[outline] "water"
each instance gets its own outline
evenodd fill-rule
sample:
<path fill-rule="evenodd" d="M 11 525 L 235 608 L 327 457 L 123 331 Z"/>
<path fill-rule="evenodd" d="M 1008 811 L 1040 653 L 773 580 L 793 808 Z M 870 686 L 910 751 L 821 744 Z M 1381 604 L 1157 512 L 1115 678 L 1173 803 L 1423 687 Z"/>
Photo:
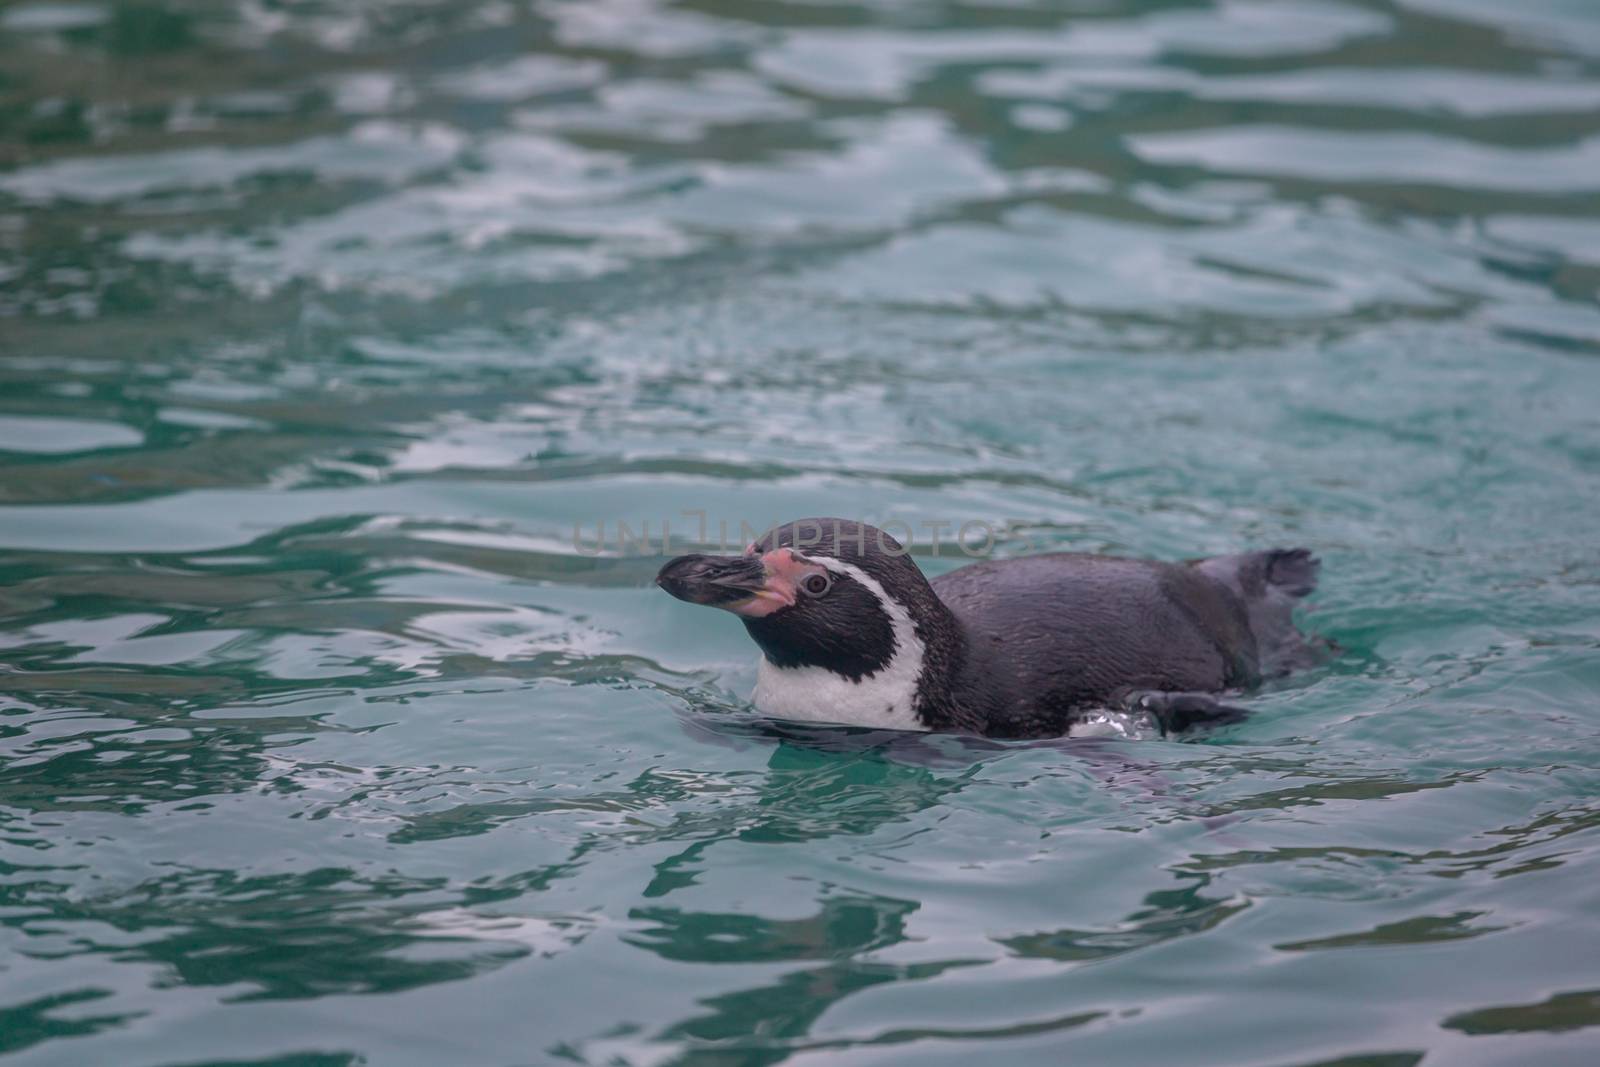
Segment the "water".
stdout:
<path fill-rule="evenodd" d="M 0 1039 L 6 1065 L 661 1064 L 1072 1063 L 1378 1067 L 1594 1063 L 1600 1043 L 1600 553 L 1600 10 L 1586 0 L 1359 0 L 1027 3 L 239 2 L 13 3 L 0 12 Z M 658 558 L 577 550 L 604 523 L 671 523 L 675 549 L 700 538 L 691 509 L 736 527 L 812 514 L 995 525 L 1001 555 L 1063 547 L 1175 558 L 1277 544 L 1314 546 L 1326 567 L 1307 625 L 1342 644 L 1342 658 L 1251 698 L 1258 716 L 1197 743 L 1109 740 L 1003 744 L 760 725 L 747 712 L 753 651 L 738 624 L 650 589 Z"/>

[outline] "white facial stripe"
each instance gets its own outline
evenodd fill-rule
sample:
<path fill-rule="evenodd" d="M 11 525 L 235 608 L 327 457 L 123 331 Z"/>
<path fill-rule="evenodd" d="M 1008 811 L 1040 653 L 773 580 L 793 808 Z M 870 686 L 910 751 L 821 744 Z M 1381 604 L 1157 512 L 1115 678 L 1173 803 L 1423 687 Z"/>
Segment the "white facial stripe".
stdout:
<path fill-rule="evenodd" d="M 779 668 L 762 656 L 753 701 L 764 714 L 777 718 L 921 731 L 929 729 L 916 716 L 915 700 L 924 662 L 924 650 L 908 610 L 891 596 L 878 581 L 856 565 L 828 557 L 795 556 L 853 580 L 872 593 L 890 621 L 896 648 L 887 665 L 857 682 L 820 666 Z"/>

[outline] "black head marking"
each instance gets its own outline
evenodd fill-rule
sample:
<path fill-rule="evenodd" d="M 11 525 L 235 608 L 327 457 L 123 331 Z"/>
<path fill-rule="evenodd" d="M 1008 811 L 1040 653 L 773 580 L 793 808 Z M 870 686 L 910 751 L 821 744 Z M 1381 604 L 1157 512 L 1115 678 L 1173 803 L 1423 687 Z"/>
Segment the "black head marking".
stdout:
<path fill-rule="evenodd" d="M 914 640 L 921 645 L 914 712 L 931 729 L 977 729 L 981 713 L 955 692 L 968 648 L 964 631 L 901 544 L 879 528 L 843 519 L 825 517 L 795 520 L 775 527 L 738 557 L 682 557 L 665 565 L 657 581 L 667 592 L 689 602 L 725 607 L 739 615 L 768 662 L 779 668 L 817 667 L 858 683 L 889 667 L 902 651 L 897 642 Z M 912 632 L 896 631 L 901 612 L 908 616 Z M 822 569 L 831 582 L 814 581 Z"/>
<path fill-rule="evenodd" d="M 786 668 L 809 666 L 821 667 L 858 681 L 886 667 L 895 655 L 896 643 L 892 622 L 874 592 L 848 575 L 835 573 L 830 587 L 821 596 L 799 595 L 794 605 L 767 616 L 744 619 L 748 631 L 773 665 Z"/>
<path fill-rule="evenodd" d="M 884 530 L 845 519 L 821 517 L 784 522 L 751 546 L 751 553 L 762 554 L 784 546 L 812 559 L 830 558 L 857 567 L 910 616 L 916 638 L 923 644 L 923 670 L 917 700 L 918 715 L 939 728 L 953 724 L 956 713 L 950 701 L 950 681 L 963 655 L 964 641 L 959 627 L 904 547 Z M 779 666 L 806 664 L 823 666 L 858 680 L 888 665 L 895 652 L 893 623 L 873 592 L 847 575 L 834 574 L 835 586 L 824 596 L 759 620 L 746 619 L 747 627 L 770 661 Z"/>
<path fill-rule="evenodd" d="M 955 679 L 967 655 L 966 637 L 950 610 L 941 602 L 906 549 L 888 533 L 876 527 L 844 519 L 823 517 L 795 520 L 774 528 L 751 548 L 758 554 L 786 545 L 809 557 L 829 557 L 857 566 L 909 613 L 916 637 L 923 644 L 923 669 L 916 701 L 917 715 L 935 729 L 973 728 L 976 723 L 973 710 L 962 705 L 954 696 Z"/>

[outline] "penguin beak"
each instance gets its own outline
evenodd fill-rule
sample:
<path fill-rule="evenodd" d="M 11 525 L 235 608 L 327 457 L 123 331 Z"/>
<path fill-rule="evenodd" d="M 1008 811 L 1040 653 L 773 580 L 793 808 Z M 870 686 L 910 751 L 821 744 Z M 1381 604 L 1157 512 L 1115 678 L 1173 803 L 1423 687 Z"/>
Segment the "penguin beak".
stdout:
<path fill-rule="evenodd" d="M 751 554 L 742 556 L 712 556 L 695 554 L 678 557 L 667 563 L 658 574 L 656 583 L 674 597 L 692 603 L 722 608 L 744 616 L 764 616 L 794 603 L 794 586 L 774 573 L 764 557 Z"/>

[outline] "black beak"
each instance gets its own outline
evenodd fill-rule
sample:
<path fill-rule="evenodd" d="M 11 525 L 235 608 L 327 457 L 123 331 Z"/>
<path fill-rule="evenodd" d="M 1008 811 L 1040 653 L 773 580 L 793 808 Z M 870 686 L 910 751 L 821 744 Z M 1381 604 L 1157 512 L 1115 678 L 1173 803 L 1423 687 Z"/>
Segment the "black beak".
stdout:
<path fill-rule="evenodd" d="M 656 581 L 661 588 L 678 599 L 701 605 L 722 607 L 750 598 L 766 586 L 767 577 L 763 561 L 757 556 L 727 556 L 685 555 L 669 561 L 659 572 Z"/>

